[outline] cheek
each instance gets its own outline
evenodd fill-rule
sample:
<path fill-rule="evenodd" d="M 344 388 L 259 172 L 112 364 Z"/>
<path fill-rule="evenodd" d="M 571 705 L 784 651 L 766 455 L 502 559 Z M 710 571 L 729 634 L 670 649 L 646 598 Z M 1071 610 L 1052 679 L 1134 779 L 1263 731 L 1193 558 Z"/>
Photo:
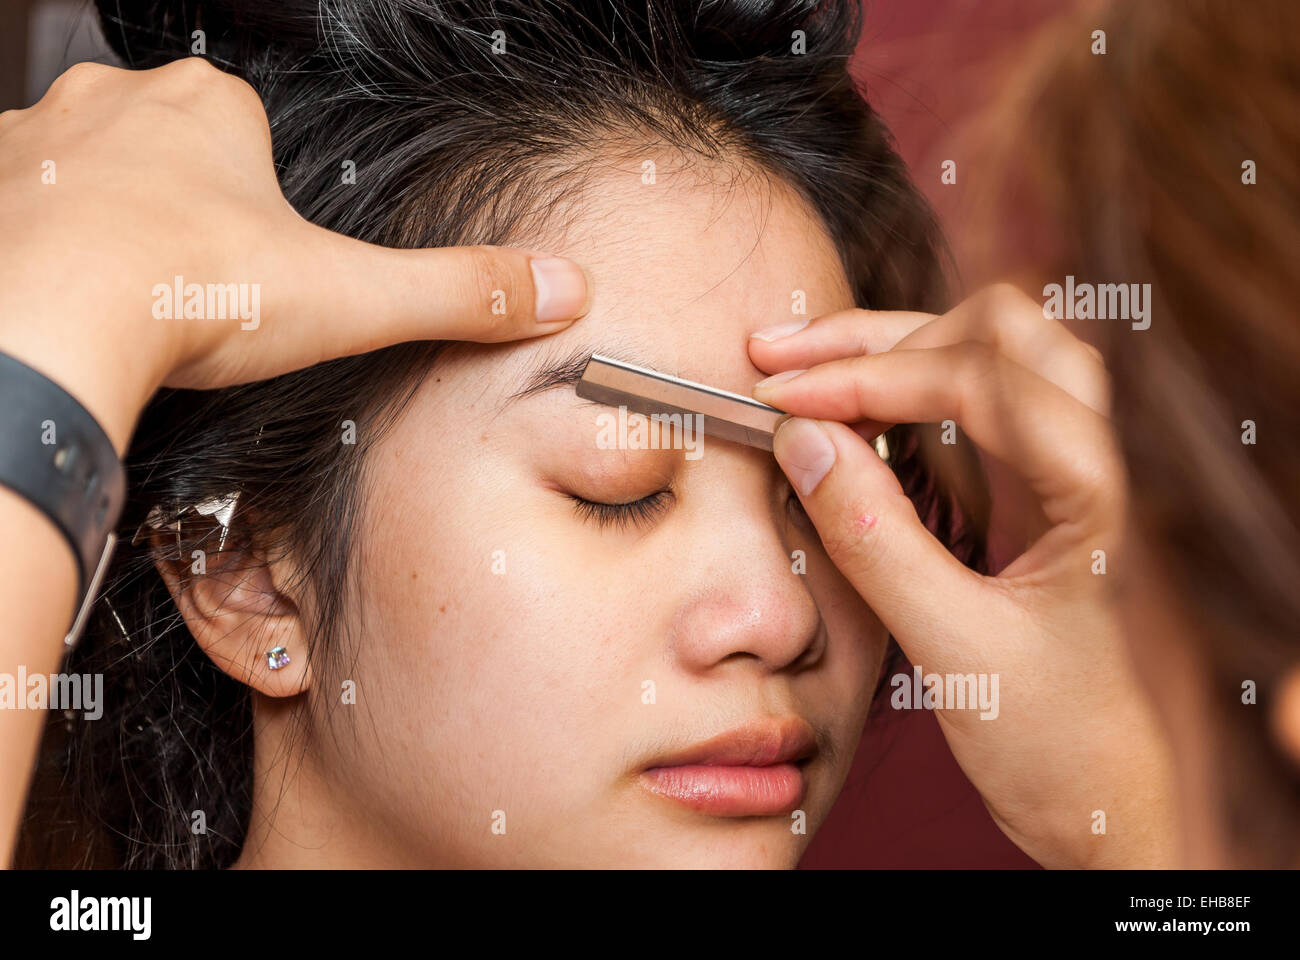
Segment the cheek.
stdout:
<path fill-rule="evenodd" d="M 634 639 L 664 633 L 626 598 L 637 596 L 635 580 L 590 556 L 591 544 L 560 511 L 536 511 L 534 502 L 519 499 L 524 483 L 440 485 L 438 498 L 416 496 L 407 488 L 375 478 L 364 527 L 366 540 L 361 555 L 361 665 L 369 686 L 383 694 L 374 719 L 384 732 L 381 756 L 408 758 L 404 766 L 424 781 L 415 787 L 444 807 L 461 808 L 468 819 L 505 805 L 543 817 L 546 807 L 571 808 L 599 795 L 601 773 L 622 746 L 611 740 L 613 713 L 627 713 L 637 702 Z M 546 771 L 565 770 L 560 779 Z"/>

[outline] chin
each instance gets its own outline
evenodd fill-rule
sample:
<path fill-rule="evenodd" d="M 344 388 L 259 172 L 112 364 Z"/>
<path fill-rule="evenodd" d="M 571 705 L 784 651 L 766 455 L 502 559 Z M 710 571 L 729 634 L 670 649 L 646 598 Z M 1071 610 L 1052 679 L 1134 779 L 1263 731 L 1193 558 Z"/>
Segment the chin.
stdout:
<path fill-rule="evenodd" d="M 748 820 L 733 820 L 724 824 L 721 832 L 712 827 L 705 830 L 679 832 L 662 843 L 652 844 L 646 849 L 622 858 L 619 866 L 637 869 L 739 870 L 794 870 L 803 855 L 811 836 L 791 836 L 788 824 L 779 820 L 774 823 L 768 818 Z"/>

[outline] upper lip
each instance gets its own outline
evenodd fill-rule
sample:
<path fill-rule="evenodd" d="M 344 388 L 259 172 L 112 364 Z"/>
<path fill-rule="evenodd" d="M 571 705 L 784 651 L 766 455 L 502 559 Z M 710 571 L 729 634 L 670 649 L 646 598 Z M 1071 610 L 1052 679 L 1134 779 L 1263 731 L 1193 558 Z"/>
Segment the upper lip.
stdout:
<path fill-rule="evenodd" d="M 695 765 L 737 766 L 766 766 L 800 761 L 813 756 L 818 749 L 813 729 L 807 721 L 796 715 L 782 718 L 756 721 L 695 744 L 681 751 L 659 758 L 647 768 Z"/>

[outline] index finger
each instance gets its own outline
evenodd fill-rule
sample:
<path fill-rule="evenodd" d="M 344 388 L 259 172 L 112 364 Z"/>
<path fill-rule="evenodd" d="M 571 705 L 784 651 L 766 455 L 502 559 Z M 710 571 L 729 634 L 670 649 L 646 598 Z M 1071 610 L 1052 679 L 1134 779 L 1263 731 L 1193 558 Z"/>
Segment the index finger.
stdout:
<path fill-rule="evenodd" d="M 982 343 L 969 342 L 917 350 L 894 350 L 881 354 L 837 360 L 809 369 L 792 378 L 762 382 L 753 389 L 755 397 L 796 416 L 851 423 L 867 420 L 890 423 L 955 421 L 984 450 L 1022 475 L 1042 500 L 1045 512 L 1053 522 L 1077 516 L 1080 496 L 1087 500 L 1102 490 L 1101 480 L 1118 460 L 1105 419 L 1063 390 Z"/>
<path fill-rule="evenodd" d="M 748 345 L 750 358 L 760 370 L 773 373 L 794 368 L 805 368 L 847 356 L 880 353 L 890 350 L 903 338 L 935 319 L 934 314 L 905 311 L 879 311 L 853 308 L 822 315 L 812 320 L 792 321 L 760 330 L 750 335 Z"/>

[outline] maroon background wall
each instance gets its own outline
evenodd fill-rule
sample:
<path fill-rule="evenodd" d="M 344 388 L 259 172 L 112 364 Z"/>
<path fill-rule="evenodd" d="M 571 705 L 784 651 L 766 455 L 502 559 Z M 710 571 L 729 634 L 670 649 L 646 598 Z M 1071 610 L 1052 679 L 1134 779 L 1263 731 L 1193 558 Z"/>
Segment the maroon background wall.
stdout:
<path fill-rule="evenodd" d="M 979 111 L 992 88 L 993 66 L 1010 60 L 1046 17 L 1072 7 L 1074 0 L 980 0 L 868 0 L 864 5 L 864 36 L 852 68 L 874 106 L 887 121 L 920 189 L 927 195 L 943 222 L 964 281 L 974 286 L 980 279 L 962 259 L 963 239 L 973 227 L 963 218 L 963 198 L 993 174 L 954 134 Z M 948 750 L 934 716 L 926 711 L 888 711 L 869 723 L 844 792 L 801 863 L 802 868 L 867 867 L 943 867 L 1036 868 L 1035 864 L 1001 834 Z M 957 184 L 941 184 L 941 163 L 949 158 L 957 163 Z"/>

